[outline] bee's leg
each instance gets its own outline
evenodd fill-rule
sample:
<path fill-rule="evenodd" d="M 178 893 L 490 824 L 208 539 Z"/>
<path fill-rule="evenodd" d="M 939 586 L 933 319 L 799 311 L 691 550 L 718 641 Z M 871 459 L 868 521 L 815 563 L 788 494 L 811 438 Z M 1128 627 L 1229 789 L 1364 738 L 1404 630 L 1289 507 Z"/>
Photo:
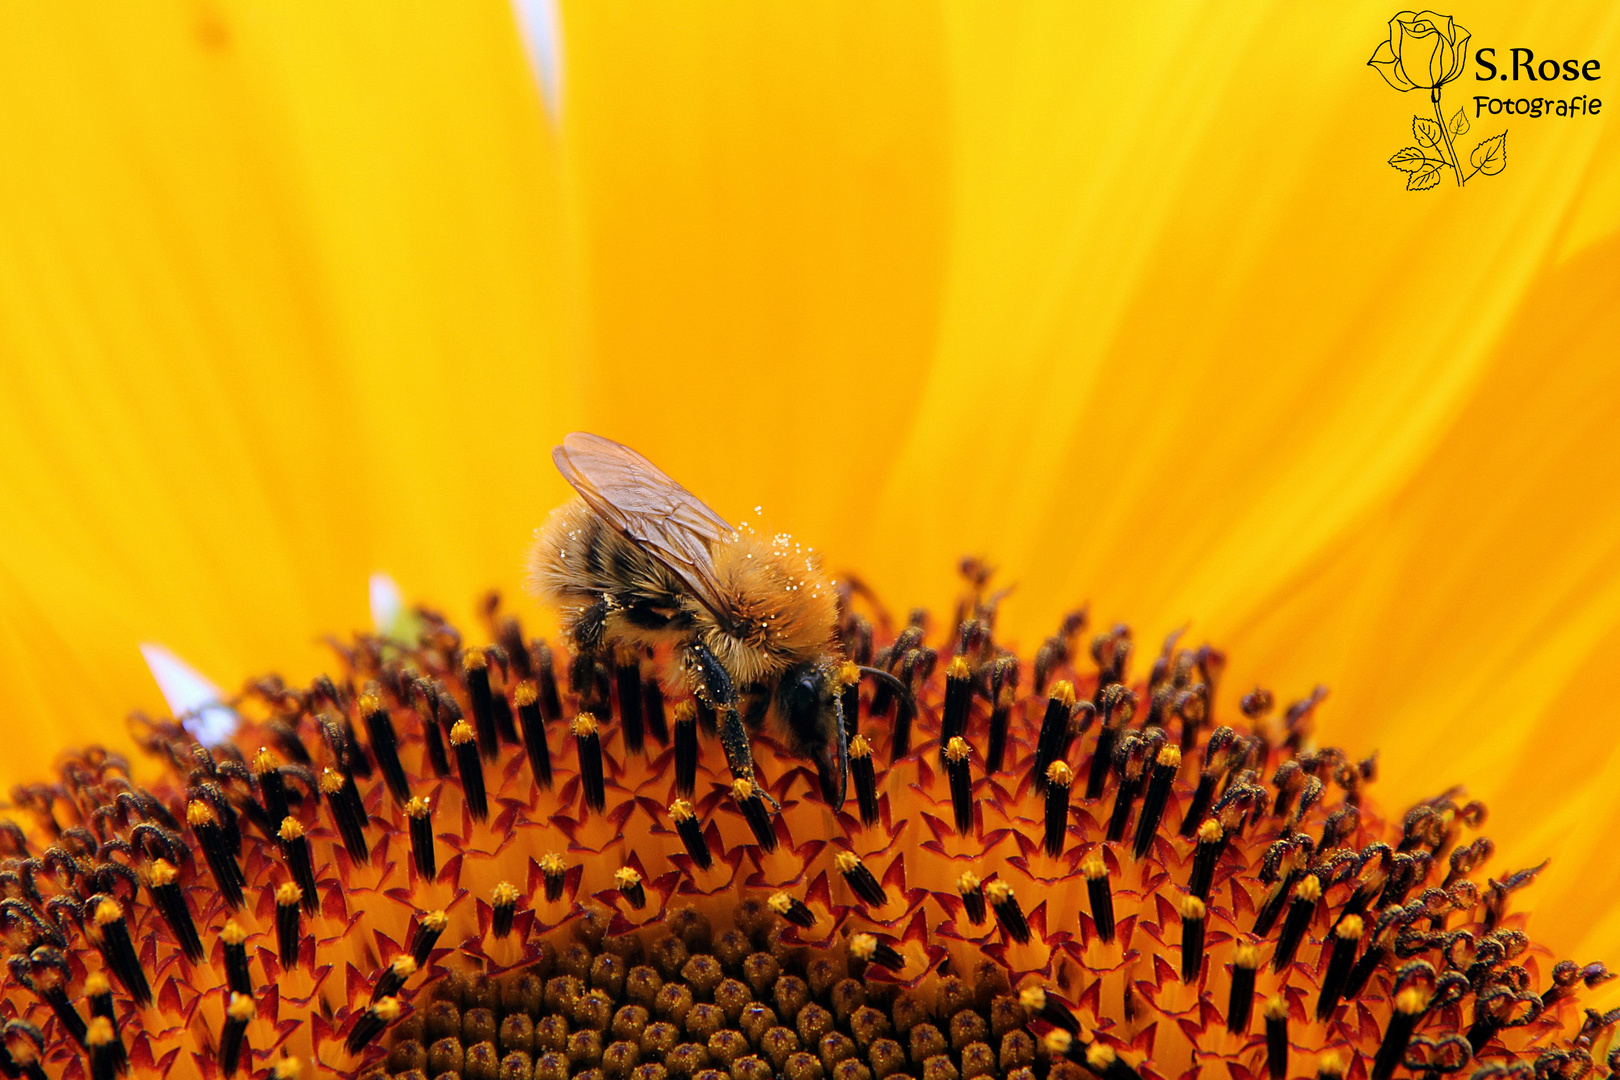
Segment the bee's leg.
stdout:
<path fill-rule="evenodd" d="M 580 611 L 579 616 L 569 629 L 576 651 L 580 653 L 595 654 L 601 649 L 605 632 L 606 619 L 613 606 L 609 597 L 605 593 L 593 603 Z"/>
<path fill-rule="evenodd" d="M 722 747 L 734 778 L 753 782 L 760 795 L 776 809 L 780 811 L 780 804 L 757 782 L 749 735 L 738 710 L 735 686 L 729 673 L 702 641 L 693 641 L 689 647 L 689 662 L 698 676 L 698 683 L 720 716 L 719 734 Z"/>

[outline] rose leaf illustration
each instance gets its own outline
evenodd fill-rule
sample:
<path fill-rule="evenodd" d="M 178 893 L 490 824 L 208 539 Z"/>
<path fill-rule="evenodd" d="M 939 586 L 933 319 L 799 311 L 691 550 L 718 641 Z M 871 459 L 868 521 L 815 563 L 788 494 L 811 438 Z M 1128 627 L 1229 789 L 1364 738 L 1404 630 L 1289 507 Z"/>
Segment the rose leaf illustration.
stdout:
<path fill-rule="evenodd" d="M 1483 141 L 1471 152 L 1470 159 L 1476 170 L 1491 175 L 1501 172 L 1506 165 L 1505 144 L 1506 131 Z"/>
<path fill-rule="evenodd" d="M 1439 164 L 1425 156 L 1422 150 L 1416 147 L 1408 147 L 1400 150 L 1389 160 L 1389 164 L 1396 168 L 1409 173 L 1418 171 L 1432 164 Z"/>
<path fill-rule="evenodd" d="M 1429 147 L 1437 146 L 1443 135 L 1440 125 L 1436 120 L 1419 116 L 1413 116 L 1413 132 L 1415 137 L 1421 145 Z"/>
<path fill-rule="evenodd" d="M 1453 135 L 1461 135 L 1466 134 L 1470 127 L 1465 109 L 1460 108 L 1450 122 L 1449 126 Z"/>
<path fill-rule="evenodd" d="M 1443 163 L 1431 161 L 1426 161 L 1422 167 L 1409 175 L 1406 186 L 1408 191 L 1418 191 L 1431 189 L 1439 183 Z"/>

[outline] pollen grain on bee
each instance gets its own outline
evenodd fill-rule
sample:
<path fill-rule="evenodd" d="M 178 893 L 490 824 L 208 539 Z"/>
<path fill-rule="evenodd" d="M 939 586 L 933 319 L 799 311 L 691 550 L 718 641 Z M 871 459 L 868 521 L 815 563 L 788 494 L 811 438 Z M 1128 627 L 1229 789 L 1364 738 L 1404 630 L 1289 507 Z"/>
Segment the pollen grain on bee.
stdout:
<path fill-rule="evenodd" d="M 205 748 L 181 722 L 143 720 L 141 768 L 99 748 L 65 756 L 55 781 L 19 787 L 3 834 L 10 977 L 0 994 L 6 1062 L 89 1076 L 290 1075 L 300 1067 L 373 1077 L 823 1077 L 1096 1075 L 1108 1080 L 1171 1077 L 1223 1059 L 1252 1075 L 1321 1059 L 1324 1075 L 1385 1077 L 1401 1069 L 1576 1078 L 1609 1043 L 1611 1016 L 1581 1010 L 1579 991 L 1609 977 L 1601 964 L 1545 966 L 1514 896 L 1536 873 L 1489 868 L 1483 809 L 1451 789 L 1397 814 L 1382 813 L 1371 793 L 1374 759 L 1314 745 L 1316 693 L 1277 713 L 1270 693 L 1221 686 L 1222 654 L 1168 643 L 1149 673 L 1129 671 L 1130 630 L 1114 626 L 1085 646 L 1083 618 L 1070 617 L 1038 653 L 1039 678 L 995 641 L 982 579 L 973 579 L 952 630 L 930 648 L 923 613 L 896 636 L 862 598 L 845 599 L 837 628 L 844 654 L 908 679 L 917 709 L 900 708 L 886 685 L 847 684 L 858 806 L 829 807 L 813 772 L 768 730 L 754 734 L 755 781 L 734 781 L 717 738 L 693 735 L 703 702 L 662 702 L 659 688 L 683 685 L 668 653 L 640 659 L 637 696 L 611 656 L 579 663 L 487 605 L 489 645 L 425 612 L 414 645 L 366 634 L 340 646 L 338 669 L 301 688 L 270 675 L 249 685 L 233 738 Z M 549 744 L 541 754 L 498 723 L 485 758 L 469 721 L 491 708 Z M 698 753 L 664 746 L 666 710 Z M 434 739 L 462 752 L 436 761 Z M 652 710 L 627 726 L 624 709 Z"/>

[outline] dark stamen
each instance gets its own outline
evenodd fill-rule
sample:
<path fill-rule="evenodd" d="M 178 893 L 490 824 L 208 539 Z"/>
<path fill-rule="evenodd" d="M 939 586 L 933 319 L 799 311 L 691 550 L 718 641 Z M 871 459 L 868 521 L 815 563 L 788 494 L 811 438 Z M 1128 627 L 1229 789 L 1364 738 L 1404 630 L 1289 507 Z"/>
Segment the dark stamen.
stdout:
<path fill-rule="evenodd" d="M 1087 882 L 1088 898 L 1094 925 L 1100 940 L 1106 943 L 1112 941 L 1115 933 L 1115 919 L 1109 874 L 1105 863 L 1099 854 L 1094 853 L 1082 863 L 1081 871 Z"/>
<path fill-rule="evenodd" d="M 303 890 L 295 883 L 289 882 L 281 885 L 275 890 L 276 912 L 275 919 L 278 947 L 278 957 L 284 970 L 291 971 L 299 962 L 301 940 L 300 927 Z"/>
<path fill-rule="evenodd" d="M 1339 1003 L 1354 965 L 1355 955 L 1363 929 L 1363 920 L 1357 915 L 1347 915 L 1333 929 L 1330 942 L 1324 944 L 1324 950 L 1329 950 L 1326 972 L 1322 982 L 1315 1012 L 1318 1021 L 1327 1021 Z"/>
<path fill-rule="evenodd" d="M 1034 1016 L 1074 1036 L 1078 1036 L 1081 1031 L 1080 1021 L 1071 1010 L 1043 987 L 1035 986 L 1025 988 L 1019 992 L 1019 1003 Z"/>
<path fill-rule="evenodd" d="M 626 750 L 632 753 L 642 752 L 644 745 L 644 723 L 645 717 L 641 697 L 641 676 L 639 660 L 633 650 L 623 649 L 619 653 L 615 670 L 618 714 Z"/>
<path fill-rule="evenodd" d="M 676 704 L 674 715 L 674 731 L 673 735 L 675 775 L 674 788 L 676 794 L 688 797 L 695 791 L 695 776 L 699 758 L 699 746 L 696 719 L 697 711 L 693 700 L 684 700 Z"/>
<path fill-rule="evenodd" d="M 538 700 L 538 692 L 534 683 L 526 681 L 518 684 L 513 693 L 513 700 L 517 708 L 523 743 L 525 747 L 533 779 L 542 788 L 548 790 L 552 787 L 552 770 L 546 728 Z"/>
<path fill-rule="evenodd" d="M 305 912 L 312 916 L 319 911 L 319 902 L 309 842 L 302 825 L 296 818 L 288 817 L 283 820 L 278 831 L 282 854 L 294 883 L 298 886 L 302 897 L 302 905 Z"/>
<path fill-rule="evenodd" d="M 789 922 L 802 928 L 812 928 L 816 922 L 815 914 L 803 901 L 785 892 L 777 892 L 770 897 L 767 903 L 771 910 L 780 915 Z"/>
<path fill-rule="evenodd" d="M 1427 993 L 1415 987 L 1409 987 L 1396 993 L 1394 1012 L 1389 1019 L 1385 1034 L 1375 1058 L 1370 1080 L 1388 1080 L 1404 1058 L 1412 1035 L 1428 1007 L 1429 999 Z"/>
<path fill-rule="evenodd" d="M 1159 750 L 1152 769 L 1141 813 L 1138 820 L 1133 847 L 1133 856 L 1139 860 L 1146 855 L 1155 837 L 1167 803 L 1169 795 L 1181 762 L 1181 752 L 1176 745 L 1168 745 Z"/>
<path fill-rule="evenodd" d="M 49 1005 L 67 1032 L 82 1048 L 86 1043 L 87 1024 L 67 995 L 65 986 L 71 970 L 63 953 L 54 947 L 41 946 L 26 955 L 14 955 L 7 961 L 12 974 L 19 983 L 32 990 Z"/>
<path fill-rule="evenodd" d="M 240 866 L 217 815 L 209 804 L 199 800 L 193 800 L 187 806 L 187 819 L 202 849 L 219 892 L 224 899 L 228 909 L 235 910 L 241 907 L 244 898 L 242 890 L 245 883 Z"/>
<path fill-rule="evenodd" d="M 839 677 L 841 704 L 846 730 L 852 734 L 858 731 L 859 717 L 859 691 L 860 669 L 854 661 L 847 661 L 840 666 Z"/>
<path fill-rule="evenodd" d="M 849 745 L 850 769 L 855 783 L 860 819 L 864 827 L 870 827 L 879 821 L 880 811 L 875 773 L 875 767 L 871 746 L 863 736 L 857 734 Z"/>
<path fill-rule="evenodd" d="M 548 723 L 554 722 L 562 717 L 563 711 L 555 672 L 553 652 L 544 642 L 538 642 L 534 648 L 535 672 L 540 706 L 543 717 Z"/>
<path fill-rule="evenodd" d="M 1227 834 L 1217 821 L 1210 819 L 1199 826 L 1188 887 L 1189 893 L 1207 902 L 1209 898 L 1214 872 L 1227 843 Z"/>
<path fill-rule="evenodd" d="M 1271 1080 L 1286 1080 L 1289 1048 L 1288 1033 L 1288 1005 L 1283 997 L 1277 996 L 1268 1000 L 1264 1009 L 1268 1074 Z"/>
<path fill-rule="evenodd" d="M 990 676 L 990 698 L 992 705 L 989 726 L 989 738 L 985 757 L 987 776 L 999 773 L 1003 768 L 1010 715 L 1014 701 L 1018 670 L 1018 660 L 1009 657 L 997 659 L 992 665 Z"/>
<path fill-rule="evenodd" d="M 952 739 L 963 737 L 966 733 L 972 694 L 971 671 L 965 658 L 957 655 L 947 667 L 941 723 L 940 742 L 942 748 L 948 748 Z"/>
<path fill-rule="evenodd" d="M 375 1002 L 384 997 L 397 996 L 409 978 L 417 972 L 419 966 L 412 955 L 401 953 L 378 976 L 371 995 L 371 1001 Z"/>
<path fill-rule="evenodd" d="M 540 862 L 545 896 L 548 902 L 556 902 L 562 898 L 566 880 L 566 865 L 561 856 L 555 853 L 548 853 L 541 858 Z"/>
<path fill-rule="evenodd" d="M 391 1023 L 398 1018 L 402 1010 L 397 997 L 385 996 L 371 1003 L 357 1019 L 346 1041 L 346 1049 L 350 1055 L 358 1055 Z"/>
<path fill-rule="evenodd" d="M 965 912 L 973 925 L 982 925 L 987 918 L 988 910 L 981 879 L 971 871 L 964 871 L 959 878 L 957 884 L 958 892 L 962 899 Z"/>
<path fill-rule="evenodd" d="M 624 867 L 615 872 L 615 883 L 620 893 L 633 909 L 640 910 L 646 906 L 646 894 L 641 874 L 632 867 Z"/>
<path fill-rule="evenodd" d="M 1181 981 L 1189 985 L 1197 980 L 1203 963 L 1206 919 L 1205 903 L 1197 897 L 1188 895 L 1182 898 L 1179 907 L 1182 923 L 1181 962 Z"/>
<path fill-rule="evenodd" d="M 759 846 L 766 852 L 775 851 L 778 842 L 771 818 L 757 787 L 751 780 L 739 779 L 732 786 L 734 796 L 745 819 L 749 825 Z"/>
<path fill-rule="evenodd" d="M 990 882 L 985 888 L 985 894 L 998 922 L 1011 939 L 1021 944 L 1028 943 L 1031 937 L 1030 927 L 1012 888 L 1003 880 L 998 879 Z"/>
<path fill-rule="evenodd" d="M 228 919 L 220 933 L 225 964 L 227 988 L 231 991 L 245 995 L 253 993 L 252 982 L 245 945 L 247 934 L 244 928 L 235 919 Z"/>
<path fill-rule="evenodd" d="M 1252 945 L 1240 944 L 1235 951 L 1229 1000 L 1227 1024 L 1228 1031 L 1241 1036 L 1247 1034 L 1252 1014 L 1256 974 L 1260 961 L 1259 951 Z"/>
<path fill-rule="evenodd" d="M 959 835 L 965 835 L 972 826 L 973 812 L 969 766 L 969 747 L 965 740 L 958 736 L 950 739 L 944 750 L 943 758 L 953 807 L 955 827 Z"/>
<path fill-rule="evenodd" d="M 573 726 L 578 756 L 583 799 L 587 808 L 601 813 L 605 807 L 605 783 L 601 747 L 595 718 L 589 712 L 582 712 L 576 717 Z"/>
<path fill-rule="evenodd" d="M 84 987 L 92 1018 L 87 1028 L 86 1041 L 91 1051 L 93 1074 L 97 1064 L 95 1057 L 98 1040 L 104 1048 L 105 1059 L 101 1062 L 102 1076 L 109 1077 L 125 1071 L 128 1064 L 127 1054 L 120 1037 L 111 986 L 105 975 L 100 972 L 93 972 L 86 976 Z M 106 1025 L 106 1034 L 98 1038 L 97 1029 L 98 1020 Z M 3 1068 L 5 1061 L 0 1058 L 0 1070 L 12 1075 L 11 1071 Z"/>
<path fill-rule="evenodd" d="M 149 1006 L 152 1001 L 150 986 L 133 946 L 122 905 L 108 896 L 91 905 L 100 947 L 109 969 L 118 979 L 141 1007 Z"/>
<path fill-rule="evenodd" d="M 427 798 L 416 795 L 406 804 L 405 811 L 408 821 L 414 864 L 419 880 L 424 883 L 432 881 L 436 874 L 436 860 L 432 827 L 432 808 Z"/>
<path fill-rule="evenodd" d="M 1231 727 L 1221 727 L 1212 732 L 1205 745 L 1199 783 L 1189 804 L 1180 827 L 1180 836 L 1192 838 L 1202 824 L 1212 802 L 1218 782 L 1225 772 L 1232 746 L 1236 740 L 1236 733 Z"/>
<path fill-rule="evenodd" d="M 1068 831 L 1070 799 L 1074 774 L 1064 761 L 1053 761 L 1047 768 L 1046 775 L 1044 848 L 1047 855 L 1055 859 L 1061 855 Z"/>
<path fill-rule="evenodd" d="M 256 1007 L 252 998 L 243 994 L 231 993 L 220 1038 L 219 1059 L 221 1072 L 227 1077 L 234 1076 L 243 1058 L 251 1058 L 251 1052 L 246 1039 L 247 1027 L 256 1014 Z"/>
<path fill-rule="evenodd" d="M 364 820 L 356 814 L 356 806 L 360 805 L 357 789 L 352 799 L 345 789 L 354 787 L 353 775 L 347 777 L 330 768 L 325 768 L 320 776 L 319 785 L 322 794 L 327 795 L 327 803 L 340 836 L 351 860 L 358 864 L 364 864 L 368 860 L 369 850 L 364 831 Z"/>
<path fill-rule="evenodd" d="M 358 706 L 362 714 L 372 749 L 391 795 L 396 803 L 402 805 L 410 796 L 407 777 L 398 753 L 398 737 L 390 715 L 377 692 L 369 688 L 359 699 Z"/>
<path fill-rule="evenodd" d="M 278 830 L 281 822 L 289 813 L 284 779 L 273 756 L 267 748 L 261 748 L 253 761 L 253 772 L 259 784 L 271 836 Z"/>
<path fill-rule="evenodd" d="M 119 1070 L 124 1057 L 124 1049 L 111 1019 L 103 1016 L 96 1016 L 88 1023 L 87 1042 L 90 1060 L 90 1080 L 113 1080 Z"/>
<path fill-rule="evenodd" d="M 904 957 L 890 945 L 870 933 L 860 933 L 851 937 L 849 947 L 850 955 L 857 960 L 875 964 L 894 972 L 900 972 L 905 966 Z"/>
<path fill-rule="evenodd" d="M 1115 746 L 1119 736 L 1132 717 L 1134 710 L 1134 698 L 1123 686 L 1100 686 L 1094 703 L 1101 720 L 1097 743 L 1091 761 L 1085 798 L 1091 800 L 1101 796 L 1113 764 Z"/>
<path fill-rule="evenodd" d="M 482 772 L 483 764 L 472 726 L 461 720 L 451 728 L 450 739 L 463 789 L 463 796 L 472 818 L 477 821 L 485 821 L 488 817 L 488 803 L 484 777 Z"/>
<path fill-rule="evenodd" d="M 491 899 L 491 933 L 497 938 L 504 938 L 511 933 L 516 912 L 519 893 L 515 886 L 506 881 L 501 881 L 493 888 Z"/>
<path fill-rule="evenodd" d="M 881 907 L 887 903 L 887 894 L 879 881 L 854 853 L 846 851 L 838 854 L 835 859 L 835 863 L 854 893 L 870 907 Z"/>
<path fill-rule="evenodd" d="M 1085 1059 L 1087 1067 L 1103 1080 L 1140 1080 L 1140 1074 L 1126 1062 L 1118 1057 L 1112 1047 L 1100 1042 L 1093 1041 L 1085 1049 Z"/>
<path fill-rule="evenodd" d="M 1067 734 L 1070 707 L 1076 702 L 1072 684 L 1066 681 L 1059 681 L 1053 688 L 1045 710 L 1032 765 L 1032 774 L 1036 791 L 1044 791 L 1047 780 L 1047 769 L 1060 755 Z"/>
<path fill-rule="evenodd" d="M 195 964 L 201 962 L 205 954 L 186 896 L 177 881 L 178 871 L 170 861 L 159 858 L 152 863 L 147 873 L 148 888 L 153 904 L 160 912 L 169 926 L 188 961 Z"/>
<path fill-rule="evenodd" d="M 470 649 L 463 656 L 463 673 L 476 729 L 477 745 L 483 759 L 492 761 L 497 758 L 499 751 L 499 736 L 494 713 L 487 657 L 482 649 Z M 454 744 L 454 727 L 450 737 Z"/>
<path fill-rule="evenodd" d="M 662 687 L 655 677 L 649 676 L 642 682 L 642 700 L 648 734 L 661 745 L 669 744 L 669 732 L 666 720 L 664 695 Z"/>
<path fill-rule="evenodd" d="M 1306 875 L 1299 882 L 1294 891 L 1272 963 L 1272 972 L 1280 972 L 1292 961 L 1312 919 L 1321 896 L 1320 880 L 1314 875 Z"/>
<path fill-rule="evenodd" d="M 676 799 L 669 811 L 671 819 L 675 824 L 677 832 L 687 852 L 698 867 L 707 870 L 712 866 L 712 854 L 692 804 L 683 799 Z"/>
<path fill-rule="evenodd" d="M 449 924 L 446 912 L 440 909 L 422 914 L 415 924 L 409 949 L 410 956 L 418 968 L 425 967 L 429 962 L 432 953 L 440 937 Z"/>

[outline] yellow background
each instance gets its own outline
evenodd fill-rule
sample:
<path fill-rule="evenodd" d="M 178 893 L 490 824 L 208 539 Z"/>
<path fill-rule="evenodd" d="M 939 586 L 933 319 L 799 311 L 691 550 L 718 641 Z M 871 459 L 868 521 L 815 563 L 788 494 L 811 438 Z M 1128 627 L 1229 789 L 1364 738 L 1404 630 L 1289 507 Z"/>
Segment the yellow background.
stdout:
<path fill-rule="evenodd" d="M 128 708 L 162 709 L 135 645 L 161 641 L 227 688 L 269 667 L 307 678 L 323 660 L 320 635 L 366 625 L 366 575 L 387 569 L 407 591 L 465 617 L 488 585 L 516 595 L 526 537 L 565 492 L 547 452 L 565 430 L 589 428 L 633 444 L 733 518 L 754 508 L 868 578 L 897 607 L 948 604 L 958 555 L 987 553 L 1016 586 L 1005 628 L 1030 647 L 1076 602 L 1136 626 L 1145 650 L 1179 624 L 1229 650 L 1228 697 L 1261 681 L 1287 699 L 1329 683 L 1322 734 L 1359 754 L 1381 746 L 1386 804 L 1464 782 L 1492 804 L 1499 872 L 1555 857 L 1533 896 L 1539 931 L 1577 958 L 1620 961 L 1619 862 L 1609 855 L 1620 802 L 1612 657 L 1620 643 L 1620 312 L 1620 97 L 1597 118 L 1480 118 L 1462 144 L 1508 129 L 1506 171 L 1413 194 L 1385 161 L 1405 145 L 1425 95 L 1395 93 L 1367 64 L 1393 10 L 1380 4 L 564 4 L 558 116 L 545 110 L 507 6 L 462 3 L 50 3 L 0 9 L 0 668 L 9 779 L 30 775 L 64 742 L 118 735 Z M 1604 63 L 1598 96 L 1620 72 L 1620 7 L 1591 3 L 1452 7 L 1474 43 Z M 1449 113 L 1475 92 L 1471 70 L 1445 91 Z"/>

